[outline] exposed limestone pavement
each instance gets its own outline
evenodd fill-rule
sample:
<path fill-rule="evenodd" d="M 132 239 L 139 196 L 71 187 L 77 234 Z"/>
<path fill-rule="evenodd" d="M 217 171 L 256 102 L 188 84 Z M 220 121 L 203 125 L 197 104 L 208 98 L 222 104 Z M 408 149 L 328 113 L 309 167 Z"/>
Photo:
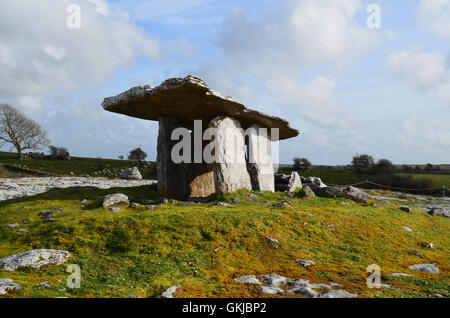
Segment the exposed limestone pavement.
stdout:
<path fill-rule="evenodd" d="M 14 283 L 15 282 L 11 279 L 6 279 L 0 278 L 0 295 L 4 295 L 9 292 L 14 290 L 18 290 L 22 289 L 21 285 Z"/>
<path fill-rule="evenodd" d="M 40 250 L 33 250 L 17 254 L 11 255 L 7 257 L 0 259 L 0 269 L 4 269 L 6 271 L 14 271 L 20 268 L 28 267 L 35 268 L 39 268 L 45 265 L 59 265 L 64 263 L 70 258 L 71 254 L 67 251 L 55 250 L 42 249 Z"/>
<path fill-rule="evenodd" d="M 93 187 L 101 189 L 133 187 L 156 184 L 156 180 L 132 180 L 112 179 L 102 178 L 80 177 L 44 177 L 40 178 L 22 178 L 18 179 L 10 178 L 0 178 L 0 201 L 21 197 L 32 196 L 37 194 L 44 193 L 52 189 L 57 188 L 86 187 Z"/>
<path fill-rule="evenodd" d="M 312 283 L 308 280 L 302 279 L 297 280 L 284 277 L 275 273 L 260 276 L 266 285 L 258 286 L 258 289 L 265 294 L 300 294 L 307 297 L 314 298 L 354 298 L 359 296 L 355 293 L 351 293 L 341 289 L 333 289 L 333 286 L 326 284 L 320 284 Z M 261 284 L 260 280 L 254 275 L 245 275 L 234 279 L 236 281 L 242 283 L 256 284 L 259 285 Z M 286 285 L 290 289 L 283 289 L 280 287 L 285 287 Z M 335 286 L 342 286 L 338 284 L 332 284 Z M 316 291 L 321 290 L 323 291 Z"/>

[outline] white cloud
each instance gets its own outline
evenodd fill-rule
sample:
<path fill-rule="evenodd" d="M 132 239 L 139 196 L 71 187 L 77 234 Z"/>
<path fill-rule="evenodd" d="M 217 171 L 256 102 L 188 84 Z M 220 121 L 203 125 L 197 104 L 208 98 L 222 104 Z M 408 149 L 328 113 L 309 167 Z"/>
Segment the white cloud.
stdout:
<path fill-rule="evenodd" d="M 154 59 L 160 57 L 158 41 L 150 38 L 145 32 L 132 23 L 125 12 L 110 11 L 105 0 L 81 0 L 77 1 L 81 8 L 81 17 L 82 21 L 80 29 L 67 29 L 66 21 L 68 16 L 67 7 L 72 1 L 68 0 L 43 0 L 38 3 L 31 1 L 3 0 L 0 12 L 0 83 L 0 96 L 19 100 L 25 97 L 39 98 L 48 94 L 98 84 L 109 78 L 122 66 L 131 65 L 137 56 L 144 55 Z M 29 105 L 17 105 L 31 110 Z"/>
<path fill-rule="evenodd" d="M 366 52 L 378 46 L 382 38 L 382 33 L 369 29 L 365 26 L 358 26 L 356 14 L 362 7 L 360 0 L 325 0 L 321 1 L 309 0 L 283 1 L 281 10 L 274 14 L 268 14 L 258 21 L 251 20 L 244 9 L 232 9 L 224 23 L 220 44 L 224 51 L 228 63 L 238 69 L 249 71 L 264 76 L 276 70 L 290 73 L 298 71 L 299 66 L 308 65 L 319 65 L 323 63 L 332 63 L 343 64 L 352 62 Z"/>
<path fill-rule="evenodd" d="M 417 12 L 420 20 L 426 26 L 437 35 L 443 38 L 450 39 L 450 0 L 421 0 L 417 8 Z"/>
<path fill-rule="evenodd" d="M 402 51 L 400 52 L 394 52 L 389 55 L 386 60 L 386 64 L 388 68 L 393 74 L 397 75 L 415 87 L 424 91 L 429 91 L 437 97 L 445 101 L 450 102 L 450 71 L 446 66 L 446 57 L 439 52 L 407 51 Z"/>
<path fill-rule="evenodd" d="M 325 65 L 341 67 L 354 62 L 363 55 L 378 46 L 384 38 L 389 38 L 390 33 L 368 29 L 363 21 L 358 21 L 357 13 L 365 10 L 360 0 L 303 0 L 297 1 L 287 0 L 281 2 L 279 11 L 271 11 L 259 19 L 252 18 L 246 10 L 239 8 L 231 9 L 223 24 L 218 40 L 219 45 L 224 53 L 224 67 L 228 78 L 242 78 L 263 83 L 266 93 L 270 95 L 275 106 L 273 112 L 282 113 L 281 107 L 285 107 L 285 112 L 303 117 L 320 125 L 340 128 L 349 126 L 350 121 L 338 113 L 339 106 L 333 95 L 336 87 L 336 79 L 319 71 L 308 81 L 304 75 L 310 67 L 321 67 Z"/>

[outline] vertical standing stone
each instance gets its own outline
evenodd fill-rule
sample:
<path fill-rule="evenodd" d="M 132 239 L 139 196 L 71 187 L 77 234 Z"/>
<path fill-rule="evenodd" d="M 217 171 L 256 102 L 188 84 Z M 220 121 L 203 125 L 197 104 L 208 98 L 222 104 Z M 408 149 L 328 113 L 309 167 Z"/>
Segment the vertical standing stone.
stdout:
<path fill-rule="evenodd" d="M 270 135 L 267 128 L 262 127 L 258 124 L 254 124 L 247 130 L 248 142 L 248 170 L 250 174 L 253 189 L 260 191 L 268 191 L 275 192 L 275 187 L 274 171 L 271 157 L 271 144 Z"/>
<path fill-rule="evenodd" d="M 251 190 L 252 188 L 250 177 L 246 167 L 245 148 L 245 143 L 243 131 L 239 122 L 235 119 L 227 117 L 217 117 L 211 121 L 210 127 L 217 129 L 214 136 L 215 148 L 215 157 L 214 172 L 216 191 L 218 193 L 230 193 L 242 189 L 246 189 Z"/>
<path fill-rule="evenodd" d="M 203 141 L 203 134 L 204 132 L 201 128 L 197 127 L 200 131 L 201 136 L 199 138 L 195 138 L 194 135 L 195 132 L 191 133 L 192 140 L 195 140 L 192 145 L 192 161 L 193 162 L 191 169 L 190 186 L 191 192 L 190 194 L 191 198 L 203 198 L 208 197 L 216 192 L 215 187 L 214 169 L 214 165 L 205 162 L 203 158 L 203 152 L 204 148 L 210 141 Z M 196 145 L 198 142 L 200 146 Z"/>
<path fill-rule="evenodd" d="M 171 152 L 173 147 L 178 141 L 171 141 L 172 130 L 183 126 L 175 119 L 168 117 L 159 117 L 159 130 L 157 150 L 157 165 L 158 187 L 159 194 L 164 197 L 170 199 L 184 200 L 190 197 L 190 187 L 189 182 L 191 175 L 191 164 L 182 163 L 180 164 L 175 164 L 171 157 Z"/>

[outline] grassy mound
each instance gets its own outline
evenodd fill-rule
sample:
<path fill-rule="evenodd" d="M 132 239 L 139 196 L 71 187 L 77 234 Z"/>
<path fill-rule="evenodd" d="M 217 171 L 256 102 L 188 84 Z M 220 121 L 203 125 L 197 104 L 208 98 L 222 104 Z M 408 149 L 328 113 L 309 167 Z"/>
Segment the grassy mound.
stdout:
<path fill-rule="evenodd" d="M 240 202 L 229 207 L 222 207 L 211 203 L 186 206 L 178 202 L 148 210 L 142 205 L 136 208 L 122 207 L 119 213 L 103 209 L 98 197 L 106 194 L 120 192 L 130 195 L 133 202 L 157 197 L 156 193 L 150 193 L 148 187 L 125 189 L 93 190 L 72 189 L 58 190 L 28 198 L 18 199 L 0 203 L 0 258 L 31 249 L 30 244 L 35 244 L 37 248 L 47 248 L 67 250 L 73 254 L 68 263 L 60 266 L 48 266 L 37 269 L 22 269 L 15 272 L 0 271 L 0 278 L 12 278 L 24 288 L 4 297 L 127 297 L 131 294 L 141 297 L 159 297 L 164 290 L 174 285 L 181 285 L 175 297 L 266 297 L 253 286 L 235 282 L 233 278 L 243 275 L 276 273 L 290 278 L 307 279 L 316 283 L 336 282 L 344 285 L 343 289 L 352 292 L 361 292 L 361 297 L 427 297 L 437 293 L 450 298 L 449 219 L 442 217 L 433 217 L 413 208 L 413 214 L 402 213 L 394 203 L 381 207 L 373 207 L 368 204 L 344 203 L 343 199 L 294 199 L 294 205 L 281 208 L 272 208 L 260 203 L 276 203 L 289 199 L 282 193 L 267 193 L 259 196 L 258 203 L 248 200 L 246 191 L 219 199 L 239 198 Z M 366 267 L 378 263 L 384 275 L 395 272 L 415 274 L 413 277 L 383 278 L 383 282 L 396 288 L 375 290 L 366 286 Z M 80 289 L 66 288 L 67 264 L 77 264 L 81 267 L 82 280 Z M 436 275 L 413 272 L 407 268 L 411 265 L 437 262 L 442 273 Z M 62 207 L 65 211 L 55 216 L 56 223 L 44 223 L 37 213 Z M 296 264 L 295 259 L 313 259 L 317 264 L 306 269 Z M 20 223 L 24 220 L 31 222 L 13 229 L 4 228 L 7 224 Z M 48 281 L 53 288 L 35 287 L 42 281 Z M 73 234 L 65 234 L 58 231 L 64 227 L 73 228 Z M 420 244 L 431 242 L 436 246 L 432 249 L 423 249 Z M 28 234 L 17 233 L 19 228 L 30 230 Z M 412 251 L 422 252 L 423 258 L 413 255 Z M 412 227 L 414 233 L 407 232 L 402 226 Z M 266 236 L 277 239 L 279 243 L 271 243 Z M 88 199 L 88 203 L 82 206 L 81 199 Z M 30 209 L 18 209 L 25 206 Z"/>
<path fill-rule="evenodd" d="M 0 152 L 0 164 L 8 165 L 46 173 L 60 175 L 68 175 L 72 173 L 75 175 L 86 175 L 102 177 L 111 177 L 119 175 L 121 169 L 126 169 L 134 167 L 138 164 L 136 161 L 128 160 L 122 160 L 95 158 L 71 157 L 71 159 L 66 161 L 62 160 L 52 160 L 47 158 L 43 160 L 31 159 L 17 160 L 17 154 L 6 152 Z M 140 169 L 144 179 L 156 179 L 155 163 L 151 163 L 149 167 L 143 168 Z M 6 173 L 3 168 L 3 174 L 0 170 L 0 177 L 12 177 L 13 175 Z"/>

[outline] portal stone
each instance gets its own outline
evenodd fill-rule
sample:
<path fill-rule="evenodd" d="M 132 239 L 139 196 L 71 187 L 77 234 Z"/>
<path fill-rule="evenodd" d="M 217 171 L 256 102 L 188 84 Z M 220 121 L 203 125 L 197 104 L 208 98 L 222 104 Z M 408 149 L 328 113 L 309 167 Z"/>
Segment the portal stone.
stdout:
<path fill-rule="evenodd" d="M 253 190 L 275 192 L 275 184 L 274 171 L 271 156 L 271 145 L 270 134 L 267 128 L 265 128 L 258 124 L 253 124 L 248 131 L 248 170 L 250 174 Z"/>
<path fill-rule="evenodd" d="M 158 191 L 161 196 L 169 199 L 184 200 L 190 197 L 190 185 L 189 183 L 191 171 L 191 164 L 185 163 L 175 164 L 172 159 L 171 154 L 173 146 L 179 142 L 171 140 L 171 136 L 174 129 L 181 127 L 180 123 L 176 119 L 168 117 L 160 117 L 159 122 L 159 130 L 157 150 L 157 165 L 158 187 Z"/>
<path fill-rule="evenodd" d="M 227 117 L 218 117 L 212 120 L 210 127 L 216 128 L 214 139 L 215 145 L 215 155 L 214 172 L 216 191 L 218 193 L 231 193 L 243 189 L 252 190 L 250 176 L 247 170 L 247 165 L 245 155 L 245 143 L 244 134 L 239 122 L 235 119 Z"/>

